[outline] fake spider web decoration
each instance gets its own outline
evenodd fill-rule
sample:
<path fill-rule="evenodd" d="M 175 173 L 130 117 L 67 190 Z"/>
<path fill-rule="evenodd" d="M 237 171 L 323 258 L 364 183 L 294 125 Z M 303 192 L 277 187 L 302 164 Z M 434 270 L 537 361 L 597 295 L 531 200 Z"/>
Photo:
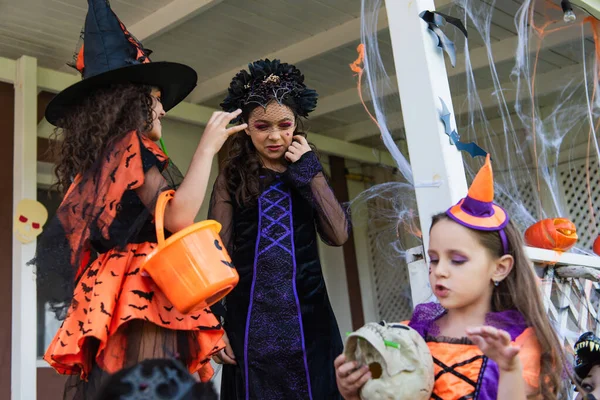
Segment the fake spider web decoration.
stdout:
<path fill-rule="evenodd" d="M 590 191 L 588 194 L 587 177 L 584 160 L 578 162 L 561 166 L 560 173 L 561 185 L 567 206 L 568 216 L 578 228 L 578 242 L 577 247 L 584 250 L 591 251 L 594 242 L 598 236 L 598 229 L 600 225 L 600 221 L 593 217 L 600 215 L 600 174 L 597 166 L 592 166 L 590 169 L 591 180 L 590 185 Z"/>
<path fill-rule="evenodd" d="M 462 141 L 476 143 L 492 155 L 494 170 L 503 172 L 496 182 L 496 200 L 507 208 L 511 217 L 522 231 L 541 219 L 569 216 L 571 208 L 562 192 L 565 178 L 585 187 L 587 204 L 593 203 L 592 187 L 599 177 L 598 162 L 599 148 L 596 131 L 600 124 L 600 100 L 598 96 L 599 52 L 600 22 L 576 8 L 577 21 L 570 23 L 564 22 L 560 2 L 539 0 L 511 1 L 456 0 L 444 13 L 462 21 L 468 31 L 468 40 L 459 30 L 448 24 L 442 27 L 443 32 L 455 45 L 458 72 L 454 71 L 442 49 L 437 49 L 440 57 L 446 59 L 457 131 Z M 383 53 L 391 52 L 389 32 L 378 28 L 379 20 L 385 12 L 384 0 L 362 0 L 362 17 L 360 57 L 350 67 L 358 74 L 361 99 L 378 128 L 383 142 L 396 162 L 397 168 L 406 183 L 397 186 L 394 195 L 402 199 L 395 203 L 395 212 L 382 211 L 397 224 L 415 226 L 416 206 L 412 173 L 407 154 L 400 152 L 395 142 L 399 134 L 396 122 L 399 112 L 393 62 L 384 63 Z M 354 202 L 360 203 L 377 197 L 390 198 L 390 187 L 383 184 L 371 188 Z M 579 233 L 596 226 L 596 213 L 588 206 L 588 216 L 584 219 L 573 216 Z M 463 165 L 469 181 L 481 166 L 480 160 L 463 153 Z M 574 159 L 585 159 L 587 180 L 583 181 L 579 178 L 581 171 L 570 169 L 565 172 L 563 165 Z M 572 251 L 591 255 L 589 234 Z M 407 249 L 398 239 L 391 242 L 396 258 L 403 258 Z"/>

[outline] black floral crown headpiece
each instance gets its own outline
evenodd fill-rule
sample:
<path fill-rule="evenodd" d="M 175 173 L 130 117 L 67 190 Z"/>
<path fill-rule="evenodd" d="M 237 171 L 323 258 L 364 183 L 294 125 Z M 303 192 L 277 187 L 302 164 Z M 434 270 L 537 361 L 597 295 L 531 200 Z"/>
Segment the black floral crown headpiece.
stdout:
<path fill-rule="evenodd" d="M 273 100 L 281 104 L 285 97 L 291 98 L 295 105 L 295 110 L 298 115 L 305 117 L 316 108 L 318 94 L 315 90 L 307 88 L 304 82 L 304 75 L 293 65 L 274 60 L 265 59 L 256 61 L 248 65 L 250 72 L 242 70 L 233 78 L 228 89 L 228 95 L 220 105 L 224 111 L 231 112 L 250 104 L 257 104 L 265 108 Z"/>

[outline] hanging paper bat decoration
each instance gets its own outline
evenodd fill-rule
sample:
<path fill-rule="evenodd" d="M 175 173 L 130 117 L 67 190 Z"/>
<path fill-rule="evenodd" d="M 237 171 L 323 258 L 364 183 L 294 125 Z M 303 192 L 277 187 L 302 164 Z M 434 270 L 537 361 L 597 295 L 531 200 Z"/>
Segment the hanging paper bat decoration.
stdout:
<path fill-rule="evenodd" d="M 486 157 L 488 153 L 480 147 L 474 142 L 467 143 L 461 142 L 458 135 L 456 131 L 454 129 L 450 135 L 452 141 L 456 146 L 459 151 L 465 151 L 469 153 L 473 157 L 481 156 Z"/>
<path fill-rule="evenodd" d="M 451 114 L 443 100 L 440 98 L 442 109 L 440 117 L 444 125 L 445 133 L 449 136 L 451 144 L 455 145 L 459 151 L 465 151 L 469 153 L 473 158 L 479 156 L 486 157 L 488 153 L 480 147 L 474 142 L 467 143 L 460 141 L 460 137 L 456 130 L 452 129 L 450 119 Z"/>
<path fill-rule="evenodd" d="M 438 46 L 448 54 L 452 66 L 455 67 L 456 63 L 456 49 L 454 44 L 443 32 L 440 27 L 445 21 L 456 27 L 468 38 L 467 30 L 460 19 L 453 17 L 434 11 L 425 10 L 420 14 L 420 18 L 424 20 L 427 24 L 429 29 L 438 37 Z"/>

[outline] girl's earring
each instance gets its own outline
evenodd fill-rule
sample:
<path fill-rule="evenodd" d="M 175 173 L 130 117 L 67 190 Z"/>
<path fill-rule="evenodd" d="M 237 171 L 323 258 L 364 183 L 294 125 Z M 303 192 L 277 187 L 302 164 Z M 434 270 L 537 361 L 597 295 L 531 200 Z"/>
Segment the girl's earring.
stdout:
<path fill-rule="evenodd" d="M 497 287 L 499 286 L 500 281 L 492 281 L 494 282 L 494 286 Z"/>

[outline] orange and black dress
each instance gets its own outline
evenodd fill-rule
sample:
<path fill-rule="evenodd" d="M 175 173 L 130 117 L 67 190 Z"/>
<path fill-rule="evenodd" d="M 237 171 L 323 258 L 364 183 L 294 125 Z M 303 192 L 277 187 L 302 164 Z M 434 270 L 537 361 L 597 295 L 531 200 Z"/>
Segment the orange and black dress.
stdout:
<path fill-rule="evenodd" d="M 499 378 L 499 370 L 497 364 L 482 353 L 480 349 L 467 338 L 448 338 L 440 336 L 436 321 L 447 312 L 439 303 L 426 303 L 417 306 L 410 321 L 406 323 L 422 335 L 427 343 L 432 355 L 434 364 L 435 382 L 431 399 L 438 400 L 458 400 L 462 399 L 491 400 L 497 399 Z M 512 342 L 520 347 L 519 357 L 523 366 L 523 379 L 530 387 L 539 388 L 538 382 L 540 371 L 541 350 L 534 331 L 527 324 L 523 316 L 516 309 L 499 312 L 489 312 L 486 317 L 486 324 L 506 331 L 510 334 Z"/>
<path fill-rule="evenodd" d="M 143 135 L 132 131 L 110 148 L 90 171 L 75 178 L 55 215 L 39 239 L 35 262 L 38 278 L 40 295 L 51 304 L 64 321 L 43 357 L 57 372 L 74 376 L 68 384 L 64 397 L 85 399 L 92 398 L 105 376 L 148 358 L 177 358 L 184 362 L 192 373 L 198 372 L 202 380 L 209 380 L 213 373 L 209 362 L 211 355 L 223 348 L 221 325 L 208 309 L 199 309 L 187 314 L 179 313 L 151 279 L 140 270 L 146 256 L 155 248 L 156 236 L 152 213 L 153 203 L 146 200 L 148 191 L 155 191 L 154 201 L 162 190 L 176 188 L 181 176 L 157 145 Z"/>

